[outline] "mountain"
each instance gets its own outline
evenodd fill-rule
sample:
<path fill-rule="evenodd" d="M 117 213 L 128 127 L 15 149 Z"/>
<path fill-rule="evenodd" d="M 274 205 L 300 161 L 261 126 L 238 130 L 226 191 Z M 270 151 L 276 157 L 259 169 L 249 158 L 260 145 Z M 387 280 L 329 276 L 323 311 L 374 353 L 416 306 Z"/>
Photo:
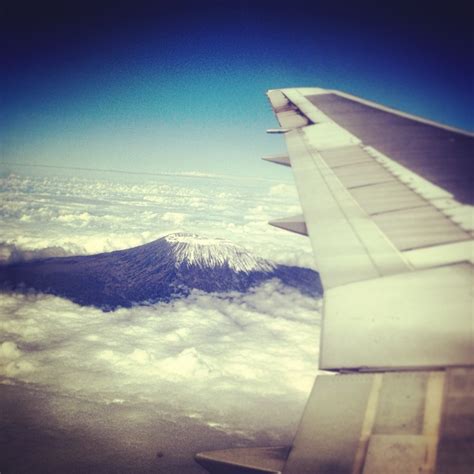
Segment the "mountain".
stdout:
<path fill-rule="evenodd" d="M 276 264 L 264 259 L 255 257 L 244 249 L 226 240 L 205 238 L 194 234 L 175 233 L 134 248 L 93 255 L 69 257 L 55 257 L 0 266 L 0 283 L 3 289 L 19 291 L 30 289 L 67 298 L 81 305 L 98 307 L 106 311 L 121 307 L 129 307 L 134 304 L 167 301 L 187 295 L 194 289 L 210 292 L 245 291 L 270 279 L 277 278 L 284 284 L 298 289 L 305 294 L 317 295 L 322 293 L 318 274 L 310 269 Z"/>

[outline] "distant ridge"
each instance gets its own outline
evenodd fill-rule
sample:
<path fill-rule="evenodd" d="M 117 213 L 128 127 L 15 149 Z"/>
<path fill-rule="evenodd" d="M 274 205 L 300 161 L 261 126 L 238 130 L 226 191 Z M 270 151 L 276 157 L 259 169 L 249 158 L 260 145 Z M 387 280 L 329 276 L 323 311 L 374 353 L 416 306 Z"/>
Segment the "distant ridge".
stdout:
<path fill-rule="evenodd" d="M 283 284 L 299 289 L 302 293 L 316 296 L 322 292 L 317 272 L 304 268 L 276 264 L 264 259 L 255 257 L 241 247 L 227 240 L 205 238 L 195 234 L 175 233 L 134 248 L 88 256 L 64 257 L 55 257 L 0 266 L 0 283 L 3 290 L 24 291 L 29 289 L 66 298 L 80 305 L 98 307 L 106 312 L 121 307 L 129 307 L 135 304 L 153 303 L 186 296 L 194 289 L 210 292 L 245 291 L 273 278 L 279 279 Z"/>

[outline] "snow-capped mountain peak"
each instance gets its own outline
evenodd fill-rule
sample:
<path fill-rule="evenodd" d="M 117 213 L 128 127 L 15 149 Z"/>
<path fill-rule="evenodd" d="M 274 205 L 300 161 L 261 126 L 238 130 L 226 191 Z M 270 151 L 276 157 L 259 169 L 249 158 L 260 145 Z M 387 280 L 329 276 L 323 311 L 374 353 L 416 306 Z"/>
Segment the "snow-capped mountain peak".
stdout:
<path fill-rule="evenodd" d="M 255 257 L 241 247 L 232 242 L 223 239 L 213 238 L 209 238 L 189 233 L 174 233 L 163 238 L 170 246 L 174 255 L 176 268 L 182 265 L 205 267 L 210 268 L 227 266 L 237 272 L 242 272 L 249 273 L 253 271 L 269 272 L 275 269 L 274 264 L 261 258 Z"/>
<path fill-rule="evenodd" d="M 32 289 L 54 295 L 68 298 L 81 305 L 92 305 L 107 311 L 143 303 L 168 302 L 177 298 L 185 297 L 195 290 L 211 293 L 220 292 L 244 292 L 271 279 L 278 279 L 282 284 L 297 288 L 307 294 L 318 295 L 322 291 L 315 271 L 308 269 L 278 264 L 253 256 L 240 246 L 223 239 L 210 239 L 193 234 L 175 233 L 137 247 L 94 255 L 48 258 L 0 266 L 0 291 L 23 291 Z"/>

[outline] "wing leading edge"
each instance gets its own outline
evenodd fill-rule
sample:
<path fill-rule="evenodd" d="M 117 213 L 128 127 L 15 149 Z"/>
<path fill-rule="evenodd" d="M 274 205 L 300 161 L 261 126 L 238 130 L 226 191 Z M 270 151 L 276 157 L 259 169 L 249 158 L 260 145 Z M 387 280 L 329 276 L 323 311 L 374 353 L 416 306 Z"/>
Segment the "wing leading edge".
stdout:
<path fill-rule="evenodd" d="M 252 470 L 227 470 L 225 463 L 212 472 L 281 472 L 287 474 L 322 473 L 471 473 L 474 463 L 474 361 L 472 305 L 473 233 L 473 135 L 391 109 L 336 91 L 314 88 L 271 90 L 267 93 L 287 144 L 288 156 L 267 160 L 292 167 L 303 212 L 302 216 L 274 221 L 274 225 L 309 236 L 325 290 L 319 367 L 334 373 L 318 376 L 287 459 L 270 470 L 254 458 Z"/>

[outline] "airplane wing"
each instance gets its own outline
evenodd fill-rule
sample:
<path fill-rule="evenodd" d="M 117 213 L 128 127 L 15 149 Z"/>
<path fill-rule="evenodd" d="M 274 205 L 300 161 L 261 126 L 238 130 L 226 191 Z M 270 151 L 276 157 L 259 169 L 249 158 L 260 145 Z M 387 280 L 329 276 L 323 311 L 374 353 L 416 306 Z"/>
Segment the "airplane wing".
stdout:
<path fill-rule="evenodd" d="M 289 155 L 265 158 L 293 169 L 303 215 L 276 220 L 273 225 L 309 236 L 325 292 L 320 345 L 319 368 L 329 372 L 317 377 L 290 452 L 284 449 L 255 448 L 244 455 L 236 450 L 197 454 L 197 460 L 212 472 L 268 472 L 289 474 L 338 473 L 362 474 L 383 473 L 472 473 L 474 468 L 474 439 L 473 232 L 474 134 L 425 120 L 337 91 L 315 88 L 269 90 L 267 94 L 281 128 L 270 130 L 284 135 Z M 269 452 L 275 464 L 268 465 Z"/>

